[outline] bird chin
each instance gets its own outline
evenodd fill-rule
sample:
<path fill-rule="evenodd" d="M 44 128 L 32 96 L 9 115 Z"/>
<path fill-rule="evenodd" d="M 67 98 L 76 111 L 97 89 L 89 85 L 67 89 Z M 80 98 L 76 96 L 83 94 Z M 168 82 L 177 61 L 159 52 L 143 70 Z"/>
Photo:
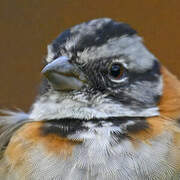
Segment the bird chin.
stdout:
<path fill-rule="evenodd" d="M 48 80 L 51 84 L 55 90 L 64 91 L 69 91 L 81 89 L 84 84 L 82 81 L 75 77 L 65 75 L 55 72 L 53 72 L 49 74 L 47 78 Z"/>

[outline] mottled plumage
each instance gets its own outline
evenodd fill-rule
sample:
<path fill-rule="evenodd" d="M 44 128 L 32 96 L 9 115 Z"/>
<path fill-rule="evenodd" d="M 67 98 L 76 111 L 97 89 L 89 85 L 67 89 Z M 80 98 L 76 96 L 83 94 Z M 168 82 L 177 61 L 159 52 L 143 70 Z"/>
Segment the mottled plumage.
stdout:
<path fill-rule="evenodd" d="M 60 34 L 48 47 L 48 53 L 45 60 L 46 64 L 42 71 L 44 75 L 39 94 L 33 104 L 29 113 L 4 111 L 4 113 L 10 115 L 0 117 L 1 122 L 0 137 L 0 149 L 1 153 L 0 168 L 0 179 L 21 180 L 117 180 L 174 180 L 179 179 L 180 167 L 180 127 L 179 123 L 180 115 L 180 83 L 157 59 L 145 46 L 135 30 L 125 23 L 119 23 L 107 18 L 93 20 L 73 27 Z"/>

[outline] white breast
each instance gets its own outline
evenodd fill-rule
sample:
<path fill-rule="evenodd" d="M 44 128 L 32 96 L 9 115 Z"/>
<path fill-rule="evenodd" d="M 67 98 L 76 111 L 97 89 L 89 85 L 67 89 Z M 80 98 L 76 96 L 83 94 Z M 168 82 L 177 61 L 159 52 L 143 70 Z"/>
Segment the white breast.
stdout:
<path fill-rule="evenodd" d="M 55 156 L 54 154 L 50 154 L 45 151 L 43 147 L 39 146 L 34 149 L 30 150 L 29 157 L 30 165 L 32 169 L 27 175 L 25 179 L 28 180 L 147 180 L 145 179 L 152 180 L 156 179 L 161 180 L 168 180 L 175 176 L 176 173 L 171 158 L 170 150 L 172 139 L 172 137 L 170 133 L 165 132 L 161 135 L 155 139 L 148 142 L 148 144 L 140 142 L 138 146 L 134 147 L 130 140 L 125 139 L 120 142 L 118 142 L 114 139 L 104 130 L 100 131 L 91 131 L 87 133 L 77 135 L 85 138 L 84 142 L 73 149 L 72 155 L 66 158 L 62 158 L 62 156 Z"/>

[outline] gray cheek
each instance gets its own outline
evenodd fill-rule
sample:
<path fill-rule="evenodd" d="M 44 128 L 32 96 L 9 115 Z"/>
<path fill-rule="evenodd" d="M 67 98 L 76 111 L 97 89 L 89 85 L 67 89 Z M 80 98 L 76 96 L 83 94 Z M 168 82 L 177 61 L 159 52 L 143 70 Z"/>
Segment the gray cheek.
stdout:
<path fill-rule="evenodd" d="M 162 92 L 163 82 L 162 84 L 162 79 L 160 76 L 158 80 L 153 82 L 149 81 L 136 82 L 135 84 L 131 84 L 130 87 L 131 91 L 128 92 L 127 90 L 125 93 L 126 95 L 131 97 L 137 100 L 137 102 L 141 102 L 146 106 L 156 106 L 158 102 L 158 97 L 161 96 Z"/>

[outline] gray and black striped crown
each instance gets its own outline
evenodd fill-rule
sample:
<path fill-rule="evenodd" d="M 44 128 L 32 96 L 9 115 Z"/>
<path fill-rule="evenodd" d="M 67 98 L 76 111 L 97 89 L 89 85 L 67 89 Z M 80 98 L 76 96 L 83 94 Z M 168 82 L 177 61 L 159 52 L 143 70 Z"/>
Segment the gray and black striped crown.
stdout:
<path fill-rule="evenodd" d="M 74 52 L 80 52 L 84 50 L 85 49 L 93 47 L 97 47 L 101 46 L 111 39 L 116 38 L 118 38 L 125 35 L 130 36 L 136 34 L 136 31 L 128 25 L 129 24 L 113 21 L 112 19 L 108 18 L 102 18 L 98 19 L 95 19 L 75 26 L 69 29 L 68 29 L 62 33 L 52 42 L 52 46 L 51 50 L 52 50 L 54 54 L 56 52 L 65 45 L 67 41 L 75 40 L 77 45 L 72 47 Z"/>

